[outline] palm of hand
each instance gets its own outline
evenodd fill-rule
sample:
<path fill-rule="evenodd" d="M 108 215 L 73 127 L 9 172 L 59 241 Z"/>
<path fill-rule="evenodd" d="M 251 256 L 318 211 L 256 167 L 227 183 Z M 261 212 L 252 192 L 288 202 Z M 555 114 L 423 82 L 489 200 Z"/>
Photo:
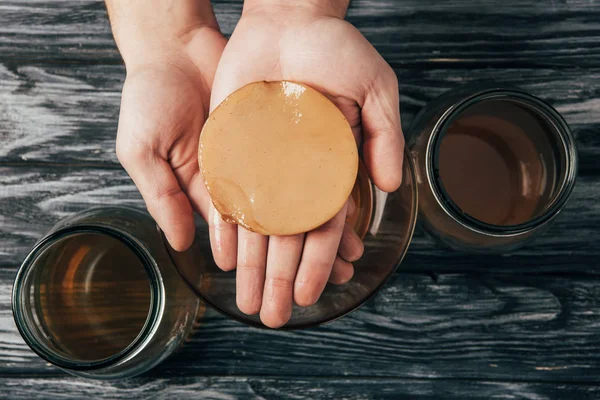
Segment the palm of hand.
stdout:
<path fill-rule="evenodd" d="M 197 152 L 200 132 L 208 113 L 211 85 L 219 56 L 195 61 L 190 53 L 198 42 L 211 48 L 220 55 L 226 41 L 219 33 L 202 30 L 189 43 L 187 49 L 168 54 L 161 59 L 128 72 L 123 90 L 117 142 L 117 155 L 142 193 L 149 211 L 166 234 L 174 249 L 183 250 L 189 246 L 194 236 L 193 208 L 207 219 L 210 200 L 203 183 L 198 165 Z"/>
<path fill-rule="evenodd" d="M 383 190 L 393 191 L 400 183 L 403 139 L 400 128 L 396 75 L 376 51 L 353 26 L 337 18 L 325 17 L 320 18 L 297 16 L 283 23 L 262 14 L 244 13 L 223 54 L 215 78 L 211 101 L 211 110 L 232 92 L 250 82 L 265 80 L 289 80 L 305 83 L 323 92 L 341 109 L 352 127 L 357 143 L 363 142 L 365 162 L 373 180 Z M 211 235 L 213 251 L 218 265 L 227 270 L 237 267 L 237 303 L 242 311 L 249 314 L 260 312 L 263 323 L 272 327 L 282 326 L 290 317 L 293 299 L 299 305 L 308 306 L 317 301 L 328 279 L 340 284 L 352 277 L 352 263 L 362 255 L 362 244 L 344 224 L 346 206 L 332 221 L 312 232 L 292 237 L 266 237 L 228 226 L 217 218 L 212 220 Z"/>
<path fill-rule="evenodd" d="M 357 46 L 348 39 L 348 33 L 357 34 L 352 26 L 336 18 L 323 18 L 317 21 L 298 21 L 294 26 L 286 26 L 275 21 L 270 21 L 262 15 L 257 16 L 249 15 L 241 19 L 222 56 L 215 82 L 211 104 L 212 109 L 234 90 L 248 83 L 256 81 L 291 80 L 308 84 L 323 92 L 341 108 L 353 128 L 360 129 L 360 109 L 354 100 L 359 94 L 355 87 L 346 78 L 353 73 L 347 70 L 348 65 L 340 68 L 339 55 L 345 45 Z M 362 68 L 354 64 L 350 68 Z"/>
<path fill-rule="evenodd" d="M 293 21 L 280 22 L 262 15 L 249 14 L 242 17 L 223 54 L 215 78 L 211 101 L 211 110 L 234 90 L 250 82 L 264 80 L 289 80 L 305 83 L 319 90 L 329 97 L 344 114 L 352 127 L 358 143 L 363 142 L 365 162 L 373 180 L 382 190 L 391 191 L 396 189 L 401 179 L 401 155 L 395 153 L 403 147 L 398 106 L 398 85 L 395 73 L 357 29 L 345 21 L 333 17 L 307 18 L 300 15 Z M 373 161 L 375 154 L 383 159 L 384 164 Z"/>

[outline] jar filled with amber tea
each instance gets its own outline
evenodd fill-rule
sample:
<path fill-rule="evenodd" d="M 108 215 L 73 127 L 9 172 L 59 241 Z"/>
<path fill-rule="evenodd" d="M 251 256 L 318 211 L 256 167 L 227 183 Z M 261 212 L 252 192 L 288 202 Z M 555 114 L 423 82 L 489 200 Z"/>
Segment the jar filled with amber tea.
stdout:
<path fill-rule="evenodd" d="M 415 119 L 407 141 L 415 165 L 419 195 L 419 222 L 438 240 L 455 249 L 477 252 L 503 252 L 515 249 L 525 244 L 546 228 L 564 207 L 574 187 L 577 168 L 577 156 L 574 139 L 567 124 L 555 109 L 540 99 L 519 90 L 491 87 L 481 88 L 471 86 L 448 92 L 428 105 Z"/>
<path fill-rule="evenodd" d="M 181 278 L 169 255 L 162 233 L 149 215 L 131 208 L 112 207 L 87 210 L 60 222 L 32 249 L 20 268 L 13 287 L 12 306 L 16 324 L 25 341 L 36 353 L 49 362 L 75 375 L 98 379 L 115 379 L 131 377 L 149 370 L 175 351 L 192 330 L 200 310 L 200 301 Z"/>

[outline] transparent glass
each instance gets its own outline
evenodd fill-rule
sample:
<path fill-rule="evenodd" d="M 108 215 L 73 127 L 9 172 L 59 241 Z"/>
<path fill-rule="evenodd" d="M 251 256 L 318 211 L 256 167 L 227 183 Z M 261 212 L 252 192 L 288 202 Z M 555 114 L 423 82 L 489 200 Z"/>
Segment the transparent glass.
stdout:
<path fill-rule="evenodd" d="M 567 124 L 555 109 L 541 100 L 520 90 L 487 86 L 469 86 L 448 92 L 429 104 L 419 113 L 410 129 L 407 142 L 414 163 L 419 195 L 419 221 L 432 236 L 451 248 L 472 252 L 508 252 L 526 244 L 547 227 L 565 205 L 574 187 L 577 169 L 577 156 L 574 139 Z"/>
<path fill-rule="evenodd" d="M 196 319 L 200 317 L 200 301 L 181 278 L 169 255 L 160 230 L 149 214 L 129 208 L 112 207 L 90 209 L 59 222 L 31 251 L 19 270 L 13 287 L 12 304 L 15 322 L 26 343 L 41 357 L 75 375 L 98 379 L 118 379 L 131 377 L 149 370 L 175 351 L 192 331 Z"/>
<path fill-rule="evenodd" d="M 296 329 L 316 326 L 336 319 L 356 309 L 374 294 L 396 270 L 407 250 L 415 227 L 417 212 L 417 195 L 414 171 L 409 159 L 405 153 L 403 169 L 403 182 L 398 190 L 389 194 L 379 191 L 370 181 L 363 165 L 359 170 L 359 174 L 353 194 L 357 206 L 354 214 L 347 218 L 359 235 L 364 238 L 365 251 L 363 257 L 354 263 L 355 273 L 351 281 L 344 285 L 339 286 L 328 284 L 323 294 L 316 304 L 306 308 L 295 306 L 290 320 L 282 329 Z M 221 312 L 237 320 L 253 326 L 264 327 L 258 315 L 250 316 L 240 312 L 236 304 L 235 285 L 235 271 L 223 272 L 217 267 L 212 259 L 208 236 L 208 226 L 198 218 L 196 240 L 189 251 L 180 254 L 171 249 L 171 254 L 182 275 L 200 297 Z"/>

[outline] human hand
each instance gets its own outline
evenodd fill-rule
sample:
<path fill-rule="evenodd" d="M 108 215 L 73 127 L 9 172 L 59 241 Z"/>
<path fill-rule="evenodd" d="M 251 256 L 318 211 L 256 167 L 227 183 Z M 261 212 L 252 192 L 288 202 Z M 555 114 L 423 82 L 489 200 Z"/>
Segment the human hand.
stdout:
<path fill-rule="evenodd" d="M 352 25 L 342 20 L 348 2 L 273 2 L 266 0 L 246 0 L 242 16 L 222 56 L 215 78 L 211 101 L 211 110 L 235 90 L 251 82 L 265 80 L 288 80 L 308 84 L 328 96 L 344 114 L 351 126 L 358 145 L 362 145 L 364 160 L 372 180 L 383 191 L 394 191 L 401 183 L 403 138 L 400 123 L 397 79 L 395 73 L 363 36 Z M 237 269 L 237 305 L 246 315 L 259 313 L 263 324 L 273 328 L 283 326 L 291 316 L 293 301 L 302 306 L 312 305 L 318 300 L 328 280 L 335 283 L 346 283 L 353 274 L 352 262 L 362 256 L 362 243 L 350 227 L 344 224 L 347 206 L 325 225 L 305 234 L 282 237 L 266 237 L 224 222 L 212 207 L 210 234 L 215 261 L 223 270 Z"/>
<path fill-rule="evenodd" d="M 118 158 L 140 191 L 150 213 L 164 232 L 171 246 L 178 251 L 186 250 L 192 243 L 195 233 L 193 210 L 197 211 L 208 221 L 210 200 L 199 170 L 197 151 L 200 132 L 208 114 L 211 88 L 218 61 L 226 43 L 218 28 L 209 3 L 184 0 L 153 0 L 144 3 L 113 0 L 107 2 L 116 39 L 126 64 L 127 76 L 123 88 L 116 149 Z"/>

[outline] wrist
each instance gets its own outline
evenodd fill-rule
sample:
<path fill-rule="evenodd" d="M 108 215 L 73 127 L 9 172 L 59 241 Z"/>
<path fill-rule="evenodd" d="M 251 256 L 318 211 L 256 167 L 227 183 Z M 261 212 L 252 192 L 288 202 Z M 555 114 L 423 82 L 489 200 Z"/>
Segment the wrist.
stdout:
<path fill-rule="evenodd" d="M 114 37 L 127 69 L 179 56 L 185 52 L 185 48 L 196 32 L 204 28 L 220 31 L 209 0 L 147 0 L 140 8 L 140 2 L 125 0 L 106 0 Z"/>
<path fill-rule="evenodd" d="M 284 15 L 291 12 L 295 13 L 301 11 L 317 17 L 332 17 L 344 19 L 349 5 L 350 0 L 245 0 L 243 13 L 252 12 L 264 12 Z"/>

